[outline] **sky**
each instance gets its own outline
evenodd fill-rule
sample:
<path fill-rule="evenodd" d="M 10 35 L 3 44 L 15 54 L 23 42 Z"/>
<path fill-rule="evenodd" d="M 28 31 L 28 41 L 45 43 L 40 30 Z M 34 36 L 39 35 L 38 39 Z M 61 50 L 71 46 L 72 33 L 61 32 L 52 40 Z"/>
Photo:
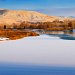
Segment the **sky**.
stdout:
<path fill-rule="evenodd" d="M 19 9 L 32 10 L 38 11 L 49 15 L 54 15 L 65 16 L 63 15 L 68 16 L 75 16 L 74 11 L 75 13 L 75 0 L 0 0 L 0 8 L 11 9 Z"/>

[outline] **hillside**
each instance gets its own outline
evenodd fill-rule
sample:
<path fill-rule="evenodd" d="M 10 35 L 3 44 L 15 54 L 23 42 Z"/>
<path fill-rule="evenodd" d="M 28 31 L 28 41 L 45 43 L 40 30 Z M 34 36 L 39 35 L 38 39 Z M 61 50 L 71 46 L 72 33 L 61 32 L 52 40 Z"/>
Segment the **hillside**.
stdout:
<path fill-rule="evenodd" d="M 32 11 L 18 10 L 7 10 L 1 9 L 0 12 L 0 24 L 8 24 L 9 25 L 13 23 L 19 23 L 23 21 L 34 22 L 51 22 L 55 20 L 56 19 L 58 19 L 58 17 L 50 16 L 36 12 Z"/>
<path fill-rule="evenodd" d="M 69 17 L 65 17 L 59 16 L 61 17 L 54 16 L 50 16 L 40 13 L 33 11 L 18 10 L 14 10 L 0 9 L 0 29 L 13 28 L 23 28 L 21 29 L 25 28 L 23 29 L 27 28 L 36 29 L 34 28 L 38 29 L 42 29 L 57 30 L 65 30 L 66 28 L 69 29 L 75 28 L 75 18 Z"/>

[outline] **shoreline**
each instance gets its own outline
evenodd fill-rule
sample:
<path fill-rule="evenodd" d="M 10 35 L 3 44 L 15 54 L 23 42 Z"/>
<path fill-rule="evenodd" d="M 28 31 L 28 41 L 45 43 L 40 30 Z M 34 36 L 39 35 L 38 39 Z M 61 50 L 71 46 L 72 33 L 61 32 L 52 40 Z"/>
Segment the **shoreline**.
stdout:
<path fill-rule="evenodd" d="M 36 33 L 31 31 L 21 30 L 0 30 L 0 37 L 9 38 L 9 40 L 15 40 L 20 39 L 24 37 L 31 36 L 36 36 L 40 35 Z"/>

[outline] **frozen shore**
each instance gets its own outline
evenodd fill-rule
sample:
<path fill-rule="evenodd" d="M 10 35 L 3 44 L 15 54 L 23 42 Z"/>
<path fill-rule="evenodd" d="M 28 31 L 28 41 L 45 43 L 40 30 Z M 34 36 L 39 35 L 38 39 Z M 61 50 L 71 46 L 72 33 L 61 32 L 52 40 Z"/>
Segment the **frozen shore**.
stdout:
<path fill-rule="evenodd" d="M 47 35 L 40 35 L 42 36 L 30 37 L 26 37 L 22 39 L 18 40 L 16 40 L 12 41 L 12 40 L 0 42 L 0 62 L 16 63 L 19 63 L 32 64 L 48 65 L 56 65 L 61 66 L 59 65 L 64 66 L 62 65 L 67 66 L 75 66 L 75 59 L 74 61 L 75 57 L 75 41 L 73 40 L 74 41 L 70 40 L 63 40 L 58 38 L 60 37 L 51 37 Z"/>

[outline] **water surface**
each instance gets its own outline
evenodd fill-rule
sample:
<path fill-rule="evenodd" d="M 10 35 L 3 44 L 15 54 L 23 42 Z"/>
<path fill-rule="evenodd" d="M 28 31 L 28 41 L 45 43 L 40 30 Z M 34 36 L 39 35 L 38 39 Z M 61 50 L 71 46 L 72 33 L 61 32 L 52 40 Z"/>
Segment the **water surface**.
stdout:
<path fill-rule="evenodd" d="M 0 75 L 75 75 L 75 68 L 67 67 L 55 67 L 41 66 L 32 66 L 18 65 L 0 65 Z"/>

